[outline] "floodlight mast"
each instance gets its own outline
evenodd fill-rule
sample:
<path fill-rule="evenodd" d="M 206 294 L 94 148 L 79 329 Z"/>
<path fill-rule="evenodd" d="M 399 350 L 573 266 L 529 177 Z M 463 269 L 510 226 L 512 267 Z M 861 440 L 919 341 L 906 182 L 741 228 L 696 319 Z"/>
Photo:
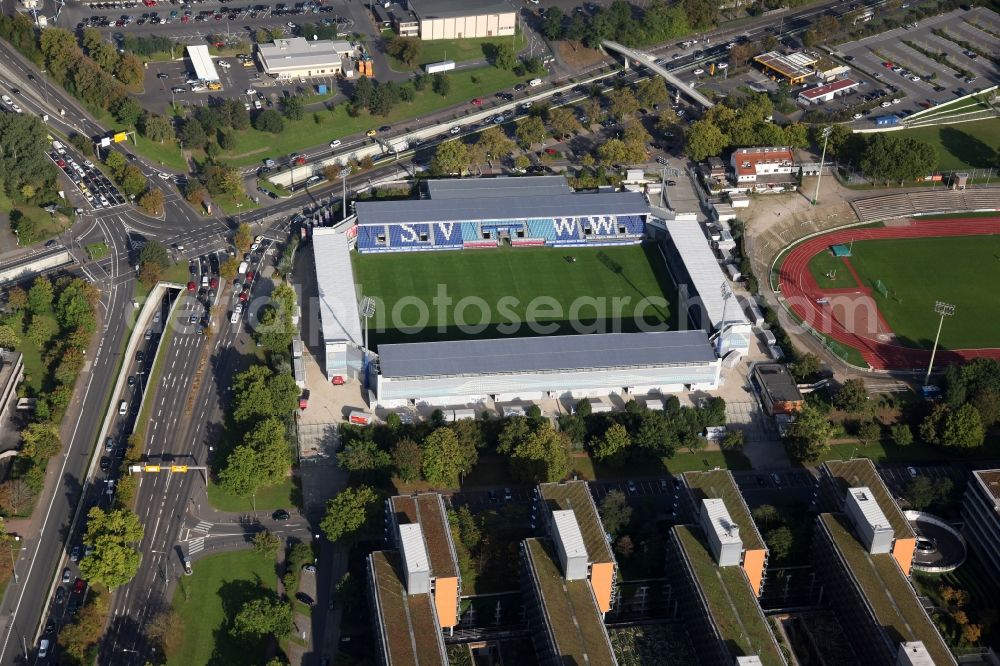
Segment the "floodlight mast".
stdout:
<path fill-rule="evenodd" d="M 925 386 L 929 385 L 936 353 L 945 316 L 953 316 L 955 312 L 956 306 L 942 301 L 937 301 L 934 306 L 934 310 L 940 317 L 937 331 L 924 384 Z"/>
<path fill-rule="evenodd" d="M 824 138 L 823 151 L 822 149 L 821 159 L 814 196 L 811 204 L 816 205 L 818 201 L 820 186 L 827 148 L 828 140 L 832 132 L 832 126 L 828 126 L 821 131 Z"/>
<path fill-rule="evenodd" d="M 719 326 L 717 353 L 721 356 L 722 348 L 723 350 L 724 333 L 726 326 L 726 318 L 728 302 L 733 295 L 733 293 L 726 282 L 722 282 L 720 288 L 720 293 L 723 300 L 723 306 L 722 319 Z"/>
<path fill-rule="evenodd" d="M 362 368 L 363 374 L 363 384 L 367 389 L 368 359 L 368 323 L 370 318 L 375 314 L 376 304 L 372 297 L 366 296 L 361 299 L 359 306 L 359 312 L 365 323 L 364 332 L 364 355 Z"/>

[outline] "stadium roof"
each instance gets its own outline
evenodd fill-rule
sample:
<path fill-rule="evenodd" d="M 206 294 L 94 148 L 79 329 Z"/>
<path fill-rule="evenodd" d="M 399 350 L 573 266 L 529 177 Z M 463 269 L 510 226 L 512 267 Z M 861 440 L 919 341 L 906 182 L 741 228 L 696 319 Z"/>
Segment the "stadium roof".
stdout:
<path fill-rule="evenodd" d="M 447 199 L 481 198 L 487 196 L 559 195 L 572 193 L 566 178 L 560 175 L 543 176 L 506 177 L 471 179 L 449 179 L 431 180 L 427 182 L 428 193 L 432 199 L 440 200 Z"/>
<path fill-rule="evenodd" d="M 915 533 L 896 503 L 870 460 L 865 458 L 846 461 L 830 460 L 821 465 L 837 482 L 841 498 L 845 497 L 849 488 L 867 487 L 892 527 L 895 538 L 915 538 Z"/>
<path fill-rule="evenodd" d="M 682 258 L 693 287 L 701 301 L 714 330 L 721 329 L 724 310 L 727 325 L 749 325 L 742 308 L 735 298 L 731 298 L 729 304 L 725 306 L 720 287 L 728 282 L 697 220 L 675 219 L 666 219 L 665 223 L 678 253 Z"/>
<path fill-rule="evenodd" d="M 744 655 L 757 655 L 764 666 L 784 666 L 785 662 L 769 625 L 760 608 L 746 576 L 741 567 L 719 567 L 708 548 L 700 528 L 693 526 L 675 526 L 673 530 L 699 589 L 707 604 L 709 615 L 721 638 L 729 648 L 733 658 Z"/>
<path fill-rule="evenodd" d="M 852 531 L 849 519 L 843 514 L 822 514 L 817 517 L 824 530 L 828 534 L 848 572 L 858 585 L 878 624 L 886 630 L 893 641 L 902 642 L 922 641 L 937 666 L 957 663 L 918 600 L 912 586 L 900 569 L 892 554 L 869 554 Z"/>
<path fill-rule="evenodd" d="M 445 666 L 448 662 L 430 594 L 407 594 L 400 572 L 399 554 L 393 551 L 376 551 L 369 554 L 369 569 L 373 584 L 380 635 L 377 639 L 382 642 L 387 663 L 422 666 L 433 665 Z"/>
<path fill-rule="evenodd" d="M 529 565 L 529 572 L 541 599 L 543 615 L 547 630 L 555 646 L 557 655 L 564 664 L 597 666 L 612 665 L 617 663 L 601 616 L 588 580 L 566 580 L 561 573 L 551 545 L 547 542 L 534 538 L 523 541 Z"/>
<path fill-rule="evenodd" d="M 458 577 L 457 560 L 441 497 L 436 493 L 422 493 L 415 496 L 395 496 L 390 498 L 390 506 L 396 517 L 396 522 L 401 525 L 410 524 L 420 524 L 423 536 L 430 559 L 431 573 L 434 577 Z"/>
<path fill-rule="evenodd" d="M 543 483 L 538 485 L 538 492 L 548 505 L 550 510 L 573 510 L 588 553 L 588 558 L 591 563 L 615 562 L 608 544 L 604 528 L 595 506 L 587 483 L 583 481 L 569 481 L 560 483 Z"/>
<path fill-rule="evenodd" d="M 725 505 L 730 517 L 740 528 L 740 535 L 746 549 L 751 550 L 765 549 L 766 546 L 753 520 L 749 510 L 730 472 L 726 470 L 701 471 L 686 472 L 682 475 L 695 501 L 695 506 L 701 506 L 701 499 L 721 499 Z"/>
<path fill-rule="evenodd" d="M 512 13 L 516 11 L 512 4 L 506 0 L 408 0 L 408 7 L 422 20 L 437 18 L 475 16 L 489 14 Z"/>
<path fill-rule="evenodd" d="M 486 188 L 479 197 L 468 193 L 460 197 L 368 202 L 358 201 L 356 207 L 359 224 L 456 222 L 475 221 L 545 219 L 593 215 L 639 215 L 648 213 L 649 207 L 644 195 L 630 192 L 504 195 L 493 188 Z"/>
<path fill-rule="evenodd" d="M 190 45 L 186 47 L 188 56 L 192 63 L 196 79 L 207 82 L 211 81 L 216 82 L 221 81 L 210 55 L 207 45 Z"/>
<path fill-rule="evenodd" d="M 359 346 L 363 344 L 361 326 L 350 255 L 349 241 L 345 235 L 332 229 L 316 227 L 313 231 L 313 248 L 320 308 L 320 319 L 325 342 L 348 342 Z"/>
<path fill-rule="evenodd" d="M 379 346 L 381 374 L 388 378 L 459 376 L 566 371 L 711 363 L 716 357 L 703 330 L 638 333 L 619 333 L 469 340 L 417 343 L 385 344 Z"/>
<path fill-rule="evenodd" d="M 353 52 L 353 48 L 347 41 L 317 40 L 308 40 L 302 36 L 297 38 L 280 39 L 268 44 L 258 44 L 257 48 L 265 71 L 269 73 L 280 72 L 284 70 L 298 70 L 313 67 L 340 66 L 343 54 Z"/>

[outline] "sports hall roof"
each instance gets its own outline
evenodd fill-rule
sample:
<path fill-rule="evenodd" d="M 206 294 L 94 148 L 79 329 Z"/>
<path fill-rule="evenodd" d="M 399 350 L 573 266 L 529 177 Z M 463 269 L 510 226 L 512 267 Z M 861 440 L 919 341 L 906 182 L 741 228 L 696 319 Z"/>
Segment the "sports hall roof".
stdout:
<path fill-rule="evenodd" d="M 667 219 L 665 223 L 674 244 L 683 260 L 694 290 L 700 298 L 715 331 L 721 328 L 724 310 L 726 323 L 730 325 L 749 325 L 742 308 L 735 298 L 731 298 L 727 306 L 721 294 L 721 285 L 728 283 L 697 220 Z"/>
<path fill-rule="evenodd" d="M 220 78 L 210 56 L 207 45 L 193 45 L 186 47 L 188 56 L 192 63 L 196 80 L 218 82 Z"/>
<path fill-rule="evenodd" d="M 324 340 L 328 342 L 341 342 L 362 345 L 363 341 L 353 274 L 351 264 L 349 242 L 346 236 L 341 233 L 329 228 L 316 227 L 313 231 L 313 249 L 320 309 L 320 317 Z"/>
<path fill-rule="evenodd" d="M 460 198 L 452 197 L 397 201 L 357 202 L 356 209 L 359 224 L 459 222 L 493 220 L 518 220 L 601 215 L 639 215 L 648 213 L 649 207 L 643 194 L 628 192 L 599 193 L 529 194 L 500 193 L 493 187 L 486 187 L 478 194 L 466 191 Z"/>
<path fill-rule="evenodd" d="M 564 371 L 711 363 L 717 358 L 703 330 L 552 336 L 393 344 L 379 345 L 381 374 L 387 378 L 458 376 Z"/>
<path fill-rule="evenodd" d="M 479 198 L 485 195 L 493 196 L 556 195 L 573 193 L 566 180 L 562 175 L 507 177 L 471 179 L 449 179 L 431 180 L 427 182 L 428 193 L 433 200 Z"/>

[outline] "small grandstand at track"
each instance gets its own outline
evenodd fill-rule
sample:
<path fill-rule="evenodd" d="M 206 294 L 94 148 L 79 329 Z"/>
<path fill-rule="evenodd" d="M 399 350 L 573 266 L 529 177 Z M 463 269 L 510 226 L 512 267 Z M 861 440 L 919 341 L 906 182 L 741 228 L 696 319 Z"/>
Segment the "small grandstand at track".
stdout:
<path fill-rule="evenodd" d="M 421 404 L 454 405 L 496 401 L 594 397 L 612 394 L 643 395 L 714 389 L 720 381 L 721 357 L 732 351 L 747 354 L 751 325 L 736 300 L 723 305 L 718 287 L 727 280 L 695 215 L 655 218 L 645 195 L 632 192 L 573 192 L 561 176 L 429 181 L 417 199 L 401 201 L 359 201 L 355 218 L 337 228 L 315 229 L 312 238 L 318 277 L 326 376 L 358 377 L 369 391 L 371 403 L 390 408 Z M 547 331 L 509 332 L 498 319 L 474 319 L 479 331 L 458 330 L 451 312 L 435 309 L 423 320 L 403 322 L 386 296 L 418 313 L 421 304 L 431 305 L 437 285 L 460 287 L 458 301 L 477 299 L 489 307 L 504 297 L 548 299 L 548 307 L 566 306 L 565 300 L 663 299 L 659 320 L 668 330 L 625 326 L 615 330 L 571 330 L 559 325 Z M 364 296 L 373 296 L 368 334 L 376 321 L 398 335 L 372 343 L 364 333 L 357 302 Z M 580 316 L 570 308 L 563 322 L 527 309 L 527 322 L 575 324 Z M 684 298 L 677 313 L 669 312 L 677 303 L 677 281 L 684 281 Z M 421 330 L 442 327 L 445 333 L 421 337 Z M 574 276 L 588 285 L 567 284 Z M 709 286 L 703 301 L 698 294 Z"/>
<path fill-rule="evenodd" d="M 965 212 L 1000 211 L 1000 187 L 982 188 L 977 187 L 964 190 L 949 190 L 941 187 L 934 189 L 924 189 L 872 197 L 853 201 L 851 205 L 859 220 L 866 223 L 916 216 Z"/>

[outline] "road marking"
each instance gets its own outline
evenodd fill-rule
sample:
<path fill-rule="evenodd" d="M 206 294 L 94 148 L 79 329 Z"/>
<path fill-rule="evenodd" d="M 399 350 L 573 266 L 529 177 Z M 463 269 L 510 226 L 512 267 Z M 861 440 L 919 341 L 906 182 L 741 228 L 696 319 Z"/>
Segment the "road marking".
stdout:
<path fill-rule="evenodd" d="M 205 542 L 205 537 L 200 537 L 190 541 L 188 546 L 189 556 L 195 554 L 204 550 Z"/>
<path fill-rule="evenodd" d="M 213 524 L 207 521 L 201 521 L 192 529 L 195 531 L 209 532 Z"/>

